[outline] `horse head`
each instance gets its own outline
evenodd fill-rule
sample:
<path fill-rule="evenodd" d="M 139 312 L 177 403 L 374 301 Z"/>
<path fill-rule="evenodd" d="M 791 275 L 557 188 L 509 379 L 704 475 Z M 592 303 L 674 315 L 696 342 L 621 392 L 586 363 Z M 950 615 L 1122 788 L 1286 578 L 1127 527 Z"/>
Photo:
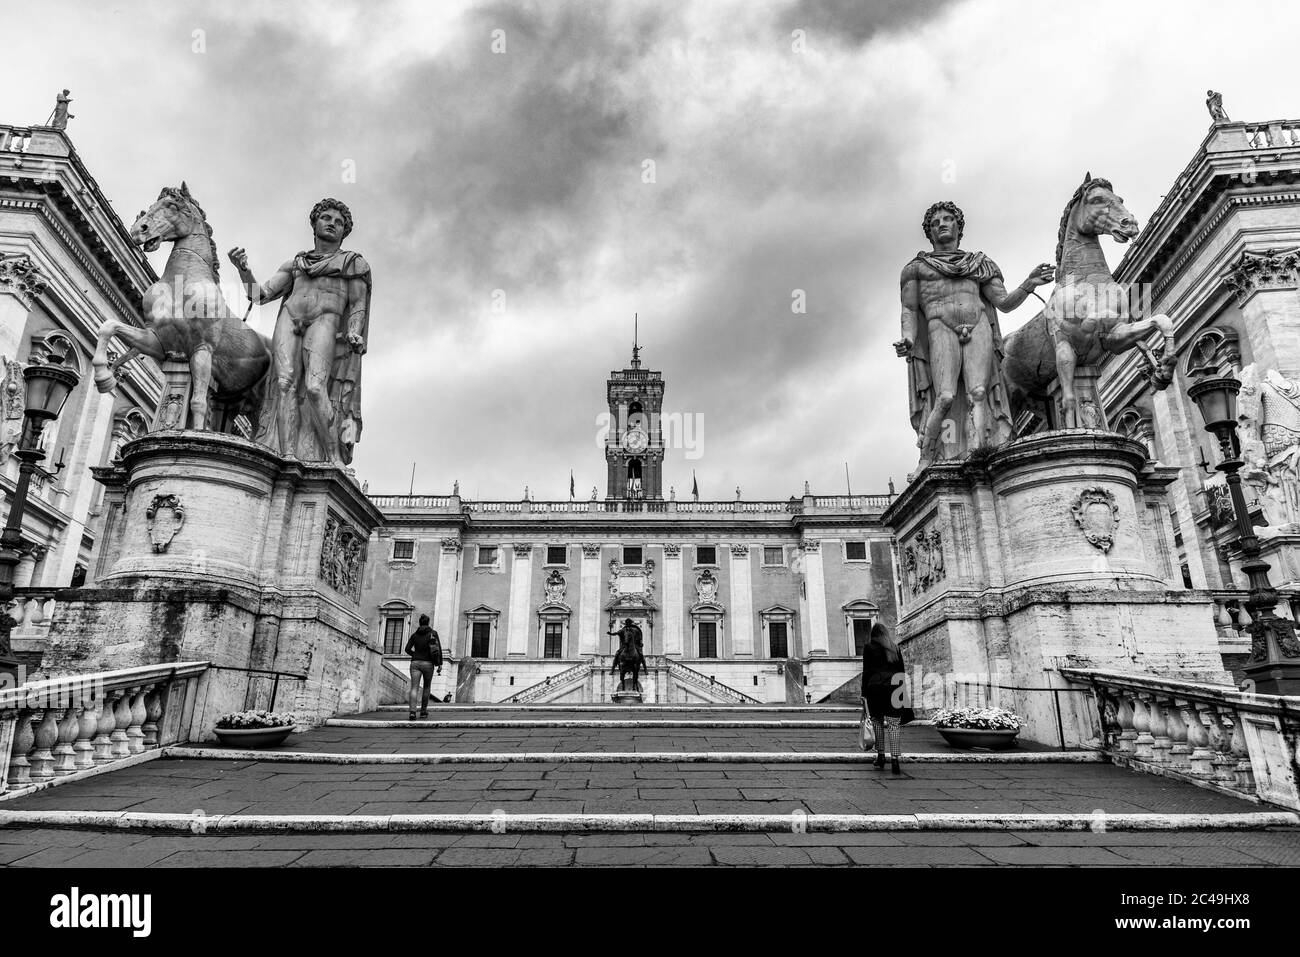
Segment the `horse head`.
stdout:
<path fill-rule="evenodd" d="M 187 184 L 183 181 L 179 187 L 164 187 L 153 205 L 139 214 L 129 231 L 132 242 L 143 247 L 146 252 L 153 252 L 165 241 L 175 241 L 195 234 L 205 237 L 211 247 L 211 263 L 214 273 L 218 270 L 218 258 L 211 238 L 212 232 L 202 208 L 189 192 Z"/>
<path fill-rule="evenodd" d="M 1110 181 L 1103 178 L 1095 178 L 1086 172 L 1083 182 L 1072 197 L 1065 210 L 1058 235 L 1057 264 L 1060 268 L 1066 236 L 1070 230 L 1081 236 L 1109 235 L 1119 243 L 1127 243 L 1139 233 L 1137 220 L 1116 194 Z"/>

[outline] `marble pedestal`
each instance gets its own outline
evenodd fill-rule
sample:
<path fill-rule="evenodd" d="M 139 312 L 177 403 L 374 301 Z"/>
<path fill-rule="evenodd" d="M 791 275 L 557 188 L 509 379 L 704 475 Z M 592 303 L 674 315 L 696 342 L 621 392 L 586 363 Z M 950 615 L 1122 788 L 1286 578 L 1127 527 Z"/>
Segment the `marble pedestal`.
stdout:
<path fill-rule="evenodd" d="M 985 702 L 1013 709 L 1026 717 L 1025 738 L 1046 743 L 1084 744 L 1097 732 L 1089 703 L 1058 676 L 1059 667 L 1093 668 L 1228 683 L 1219 652 L 1210 594 L 1180 588 L 1164 491 L 1178 472 L 1148 463 L 1146 449 L 1136 441 L 1109 432 L 1079 429 L 1034 434 L 960 461 L 935 463 L 920 473 L 881 517 L 896 535 L 901 590 L 898 634 L 917 710 Z"/>
<path fill-rule="evenodd" d="M 92 584 L 60 592 L 42 670 L 47 673 L 81 673 L 172 661 L 211 661 L 203 698 L 205 728 L 222 712 L 262 707 L 293 712 L 303 724 L 378 706 L 386 675 L 379 650 L 368 643 L 366 622 L 358 605 L 368 537 L 383 517 L 351 478 L 335 467 L 283 459 L 266 448 L 234 436 L 209 432 L 169 431 L 151 433 L 124 446 L 119 465 L 94 471 L 105 488 L 105 524 L 92 560 Z"/>
<path fill-rule="evenodd" d="M 643 703 L 644 699 L 643 693 L 638 690 L 626 690 L 620 689 L 612 692 L 612 699 L 615 704 L 626 705 L 638 705 Z"/>

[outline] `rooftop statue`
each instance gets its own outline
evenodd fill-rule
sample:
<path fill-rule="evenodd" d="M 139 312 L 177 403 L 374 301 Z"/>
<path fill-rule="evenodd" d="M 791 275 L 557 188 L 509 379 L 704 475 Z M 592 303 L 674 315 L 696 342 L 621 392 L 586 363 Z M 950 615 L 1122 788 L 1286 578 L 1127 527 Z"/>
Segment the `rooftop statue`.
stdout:
<path fill-rule="evenodd" d="M 1132 302 L 1129 289 L 1115 282 L 1097 237 L 1106 233 L 1122 244 L 1138 235 L 1138 224 L 1108 180 L 1086 175 L 1067 204 L 1060 223 L 1056 253 L 1057 284 L 1043 311 L 1006 338 L 1004 371 L 1017 409 L 1026 399 L 1046 397 L 1053 380 L 1060 379 L 1063 418 L 1058 427 L 1073 428 L 1089 425 L 1079 414 L 1074 383 L 1076 365 L 1098 363 L 1107 354 L 1118 354 L 1134 348 L 1143 354 L 1153 386 L 1164 390 L 1172 380 L 1175 359 L 1172 322 L 1166 315 L 1132 318 L 1141 304 Z M 1157 328 L 1164 338 L 1158 355 L 1141 343 L 1144 338 Z"/>
<path fill-rule="evenodd" d="M 1215 124 L 1231 122 L 1223 107 L 1222 102 L 1222 94 L 1212 90 L 1207 90 L 1207 95 L 1206 106 Z"/>
<path fill-rule="evenodd" d="M 339 466 L 350 464 L 361 430 L 360 385 L 361 357 L 366 352 L 371 294 L 371 269 L 359 253 L 340 248 L 353 228 L 353 217 L 346 204 L 328 197 L 316 204 L 309 215 L 314 245 L 282 264 L 266 284 L 259 284 L 251 271 L 245 250 L 237 246 L 228 253 L 255 303 L 282 299 L 273 337 L 272 376 L 255 433 L 256 440 L 287 457 L 309 462 L 328 462 Z"/>
<path fill-rule="evenodd" d="M 999 267 L 981 252 L 964 252 L 959 248 L 964 229 L 964 213 L 952 202 L 937 202 L 927 209 L 921 226 L 933 250 L 919 252 L 904 268 L 901 276 L 902 338 L 894 344 L 897 354 L 908 360 L 910 415 L 920 453 L 918 471 L 937 459 L 954 458 L 971 449 L 1002 444 L 1012 436 L 1011 406 L 1002 373 L 1003 343 L 996 314 L 1017 308 L 1036 286 L 1052 281 L 1053 269 L 1049 264 L 1039 264 L 1015 290 L 1006 291 Z"/>

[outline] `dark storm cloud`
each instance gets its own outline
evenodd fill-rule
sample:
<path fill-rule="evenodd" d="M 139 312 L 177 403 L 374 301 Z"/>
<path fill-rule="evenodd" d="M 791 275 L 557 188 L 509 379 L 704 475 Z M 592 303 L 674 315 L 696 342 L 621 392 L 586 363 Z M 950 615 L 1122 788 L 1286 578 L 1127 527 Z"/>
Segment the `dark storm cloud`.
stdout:
<path fill-rule="evenodd" d="M 824 32 L 858 45 L 862 44 L 882 33 L 907 29 L 934 18 L 961 0 L 799 0 L 782 15 L 782 23 L 788 30 L 803 29 L 819 33 Z"/>

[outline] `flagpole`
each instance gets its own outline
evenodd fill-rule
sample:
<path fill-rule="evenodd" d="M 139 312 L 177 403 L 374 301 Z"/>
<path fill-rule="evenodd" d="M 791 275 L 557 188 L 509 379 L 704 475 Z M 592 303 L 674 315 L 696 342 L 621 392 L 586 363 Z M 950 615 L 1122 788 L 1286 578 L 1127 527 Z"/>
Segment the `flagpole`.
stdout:
<path fill-rule="evenodd" d="M 408 497 L 413 495 L 413 487 L 416 468 L 416 464 L 417 463 L 413 462 L 409 488 L 408 493 Z"/>

